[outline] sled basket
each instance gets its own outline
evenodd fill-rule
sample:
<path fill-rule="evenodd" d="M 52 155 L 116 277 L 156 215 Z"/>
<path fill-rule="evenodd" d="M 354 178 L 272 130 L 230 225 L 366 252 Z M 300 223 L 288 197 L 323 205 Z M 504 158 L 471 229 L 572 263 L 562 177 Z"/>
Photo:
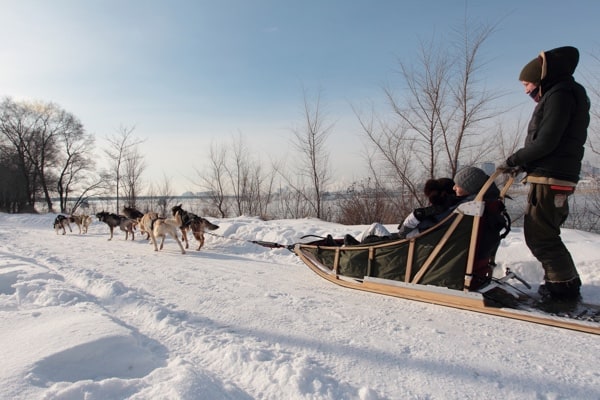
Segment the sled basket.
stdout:
<path fill-rule="evenodd" d="M 495 171 L 472 201 L 459 204 L 454 211 L 436 225 L 412 238 L 347 246 L 343 246 L 343 240 L 325 240 L 296 244 L 294 248 L 295 253 L 313 270 L 322 276 L 337 283 L 358 288 L 371 285 L 374 280 L 380 285 L 401 283 L 415 285 L 431 285 L 451 289 L 468 291 L 477 289 L 491 277 L 491 264 L 502 235 L 498 226 L 499 213 L 505 213 L 504 198 L 514 179 L 510 176 L 502 188 L 498 199 L 484 200 L 484 196 L 501 172 Z"/>

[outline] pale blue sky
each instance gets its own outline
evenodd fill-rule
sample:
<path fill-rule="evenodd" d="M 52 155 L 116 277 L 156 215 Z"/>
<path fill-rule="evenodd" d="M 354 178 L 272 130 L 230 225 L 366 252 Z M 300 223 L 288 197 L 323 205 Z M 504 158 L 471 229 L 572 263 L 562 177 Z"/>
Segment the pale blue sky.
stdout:
<path fill-rule="evenodd" d="M 498 24 L 497 30 L 486 44 L 483 55 L 489 64 L 481 78 L 488 87 L 508 91 L 516 103 L 522 101 L 527 115 L 534 106 L 525 99 L 517 77 L 522 66 L 543 50 L 570 44 L 581 49 L 580 68 L 584 68 L 591 54 L 600 55 L 600 3 L 596 0 L 571 1 L 539 0 L 472 1 L 456 0 L 427 1 L 327 0 L 284 1 L 266 0 L 230 0 L 200 1 L 0 0 L 0 96 L 54 102 L 81 119 L 87 130 L 96 135 L 99 149 L 106 145 L 104 138 L 115 133 L 120 126 L 135 127 L 135 136 L 147 139 L 142 146 L 148 166 L 146 180 L 162 181 L 163 174 L 171 178 L 178 191 L 198 190 L 190 181 L 205 162 L 212 141 L 221 142 L 240 132 L 254 151 L 263 158 L 287 154 L 292 129 L 302 118 L 302 87 L 313 93 L 322 90 L 322 99 L 335 126 L 331 139 L 332 163 L 338 174 L 349 180 L 348 172 L 361 154 L 358 125 L 350 106 L 370 101 L 382 102 L 382 86 L 397 81 L 398 60 L 409 61 L 415 58 L 420 40 L 430 40 L 434 35 L 445 37 L 463 22 L 465 11 L 471 23 Z"/>

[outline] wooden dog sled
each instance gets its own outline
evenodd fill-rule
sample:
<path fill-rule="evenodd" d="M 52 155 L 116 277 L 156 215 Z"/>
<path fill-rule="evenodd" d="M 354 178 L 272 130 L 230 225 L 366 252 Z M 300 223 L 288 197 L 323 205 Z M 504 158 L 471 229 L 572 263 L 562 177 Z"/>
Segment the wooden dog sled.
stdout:
<path fill-rule="evenodd" d="M 490 283 L 496 286 L 502 285 L 503 280 L 490 281 L 489 277 L 479 275 L 493 260 L 500 238 L 500 232 L 487 232 L 490 228 L 490 218 L 494 216 L 489 206 L 500 201 L 503 207 L 506 194 L 513 182 L 513 177 L 509 176 L 502 188 L 498 199 L 484 200 L 484 196 L 501 172 L 497 170 L 488 180 L 472 201 L 459 204 L 453 212 L 436 225 L 412 238 L 347 246 L 343 245 L 343 239 L 314 241 L 309 243 L 299 243 L 294 246 L 294 251 L 315 273 L 331 282 L 344 287 L 486 313 L 592 333 L 600 334 L 600 323 L 555 317 L 534 309 L 533 294 L 526 299 L 515 299 L 514 309 L 492 301 L 478 290 Z M 499 240 L 493 244 L 495 234 Z M 598 312 L 598 306 L 592 312 Z"/>

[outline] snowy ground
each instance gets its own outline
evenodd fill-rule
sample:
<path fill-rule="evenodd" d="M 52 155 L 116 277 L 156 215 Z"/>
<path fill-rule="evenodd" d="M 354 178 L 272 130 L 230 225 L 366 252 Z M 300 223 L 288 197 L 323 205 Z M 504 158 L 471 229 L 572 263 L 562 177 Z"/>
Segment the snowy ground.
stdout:
<path fill-rule="evenodd" d="M 189 252 L 183 256 L 173 240 L 167 240 L 164 250 L 157 253 L 138 236 L 132 243 L 120 231 L 108 242 L 108 226 L 95 221 L 87 235 L 56 235 L 52 227 L 54 215 L 0 215 L 0 344 L 3 354 L 0 372 L 0 398 L 7 399 L 394 399 L 600 399 L 600 337 L 592 335 L 346 289 L 322 280 L 286 249 L 269 249 L 248 242 L 253 239 L 292 245 L 304 234 L 359 234 L 365 226 L 348 227 L 314 220 L 263 221 L 247 217 L 212 221 L 222 227 L 214 232 L 227 238 L 208 236 L 204 250 L 196 252 L 193 238 Z M 567 230 L 562 233 L 577 263 L 584 282 L 583 295 L 590 302 L 600 303 L 600 235 Z M 521 229 L 515 227 L 498 252 L 499 269 L 507 265 L 537 285 L 542 272 L 524 245 Z"/>

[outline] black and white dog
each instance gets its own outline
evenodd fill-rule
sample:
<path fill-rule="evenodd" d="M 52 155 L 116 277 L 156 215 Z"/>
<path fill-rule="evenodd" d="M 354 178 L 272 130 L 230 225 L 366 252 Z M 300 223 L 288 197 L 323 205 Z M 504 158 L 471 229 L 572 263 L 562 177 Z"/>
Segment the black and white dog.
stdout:
<path fill-rule="evenodd" d="M 59 230 L 63 229 L 62 230 L 62 234 L 65 235 L 66 233 L 66 229 L 64 228 L 68 227 L 70 232 L 72 232 L 72 230 L 69 221 L 69 217 L 62 215 L 57 215 L 57 217 L 55 218 L 53 226 L 55 230 L 57 235 L 58 235 Z"/>

